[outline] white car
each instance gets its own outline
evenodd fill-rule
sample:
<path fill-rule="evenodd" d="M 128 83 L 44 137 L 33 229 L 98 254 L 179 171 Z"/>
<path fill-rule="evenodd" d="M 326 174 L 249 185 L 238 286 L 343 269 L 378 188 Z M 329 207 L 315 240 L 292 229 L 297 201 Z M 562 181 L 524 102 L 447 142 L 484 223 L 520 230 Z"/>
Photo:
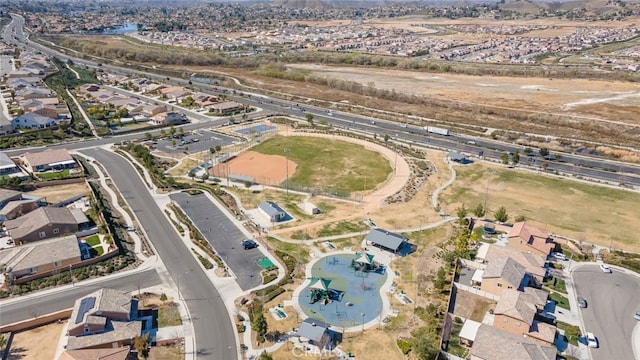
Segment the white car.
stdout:
<path fill-rule="evenodd" d="M 598 341 L 596 337 L 591 332 L 587 332 L 585 337 L 587 342 L 587 345 L 592 348 L 598 348 Z"/>
<path fill-rule="evenodd" d="M 554 258 L 560 260 L 565 261 L 567 260 L 566 256 L 562 253 L 558 252 L 554 252 L 550 255 Z"/>
<path fill-rule="evenodd" d="M 605 273 L 612 273 L 612 271 L 610 267 L 608 265 L 604 264 L 600 264 L 600 266 L 601 270 Z"/>
<path fill-rule="evenodd" d="M 635 319 L 640 321 L 640 311 L 637 311 L 634 315 L 634 317 Z"/>

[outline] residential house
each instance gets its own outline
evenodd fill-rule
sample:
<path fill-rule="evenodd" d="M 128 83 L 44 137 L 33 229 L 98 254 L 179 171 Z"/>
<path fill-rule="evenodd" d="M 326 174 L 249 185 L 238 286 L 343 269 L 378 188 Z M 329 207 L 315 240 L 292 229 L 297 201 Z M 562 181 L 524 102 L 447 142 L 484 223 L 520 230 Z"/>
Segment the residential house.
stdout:
<path fill-rule="evenodd" d="M 5 273 L 10 283 L 15 284 L 21 283 L 21 279 L 24 281 L 31 280 L 35 278 L 49 275 L 54 272 L 67 270 L 70 266 L 74 266 L 82 262 L 82 256 L 79 245 L 78 240 L 74 234 L 68 236 L 55 238 L 21 246 L 17 246 L 2 250 L 0 250 L 0 265 L 5 269 Z"/>
<path fill-rule="evenodd" d="M 516 261 L 508 257 L 506 258 L 500 258 L 493 261 L 488 264 L 482 275 L 481 290 L 498 296 L 501 296 L 504 290 L 509 289 L 520 289 L 528 284 L 529 278 L 524 267 Z"/>
<path fill-rule="evenodd" d="M 45 207 L 41 207 L 13 220 L 5 220 L 5 226 L 9 234 L 16 244 L 21 244 L 33 242 L 64 235 L 76 233 L 79 229 L 78 221 L 70 209 L 66 208 Z"/>
<path fill-rule="evenodd" d="M 130 346 L 125 346 L 123 347 L 111 348 L 95 349 L 67 350 L 62 353 L 59 360 L 128 360 L 130 353 Z"/>
<path fill-rule="evenodd" d="M 57 126 L 57 122 L 52 118 L 45 116 L 39 114 L 34 112 L 28 112 L 15 118 L 11 120 L 11 124 L 14 129 L 24 128 L 27 129 L 40 129 L 49 128 Z"/>
<path fill-rule="evenodd" d="M 185 114 L 174 112 L 167 112 L 165 113 L 161 113 L 151 117 L 151 123 L 155 125 L 171 125 L 182 124 L 188 122 L 188 118 Z"/>
<path fill-rule="evenodd" d="M 390 251 L 396 254 L 400 251 L 404 244 L 406 243 L 407 239 L 401 235 L 379 228 L 377 228 L 370 231 L 365 238 L 366 244 L 378 247 L 384 250 Z"/>
<path fill-rule="evenodd" d="M 77 163 L 66 149 L 47 149 L 43 151 L 35 153 L 25 153 L 20 156 L 19 159 L 22 165 L 31 173 L 45 172 L 51 170 L 57 170 L 72 169 L 78 167 Z"/>
<path fill-rule="evenodd" d="M 556 360 L 557 351 L 555 347 L 541 344 L 534 340 L 533 341 L 521 336 L 516 335 L 486 324 L 482 324 L 479 328 L 477 332 L 470 356 L 470 360 Z"/>
<path fill-rule="evenodd" d="M 22 90 L 16 92 L 15 94 L 16 98 L 22 101 L 33 99 L 49 98 L 53 96 L 50 90 L 45 88 L 39 87 L 34 88 L 29 88 Z"/>
<path fill-rule="evenodd" d="M 223 102 L 214 104 L 209 107 L 209 112 L 218 115 L 224 115 L 236 113 L 244 110 L 244 105 L 234 101 Z"/>
<path fill-rule="evenodd" d="M 544 291 L 526 287 L 523 292 L 512 289 L 504 290 L 498 302 L 494 311 L 494 319 L 493 326 L 517 335 L 527 336 L 548 344 L 553 344 L 555 336 L 556 330 L 555 326 L 534 320 L 535 315 L 543 308 L 547 301 L 548 293 Z"/>
<path fill-rule="evenodd" d="M 0 120 L 0 135 L 5 135 L 13 133 L 15 131 L 12 123 L 11 120 L 3 116 Z"/>
<path fill-rule="evenodd" d="M 519 222 L 514 224 L 508 235 L 508 247 L 521 251 L 534 253 L 545 257 L 548 256 L 555 246 L 554 240 L 550 238 L 548 234 L 541 230 L 524 222 Z"/>
<path fill-rule="evenodd" d="M 134 115 L 137 114 L 143 115 L 149 117 L 151 117 L 167 111 L 166 107 L 159 105 L 152 105 L 147 104 L 143 105 L 140 105 L 134 109 L 130 110 L 130 114 Z"/>
<path fill-rule="evenodd" d="M 0 188 L 0 209 L 2 209 L 9 203 L 13 201 L 21 200 L 22 198 L 22 192 L 13 190 Z M 6 156 L 3 152 L 2 154 Z"/>
<path fill-rule="evenodd" d="M 36 209 L 40 206 L 38 199 L 21 199 L 19 200 L 11 201 L 6 204 L 0 211 L 0 222 L 3 222 L 7 220 L 12 220 L 23 215 L 28 213 Z"/>
<path fill-rule="evenodd" d="M 58 108 L 54 105 L 43 105 L 45 104 L 38 106 L 33 109 L 32 112 L 33 113 L 46 117 L 56 120 L 58 119 Z"/>
<path fill-rule="evenodd" d="M 142 332 L 142 322 L 138 320 L 138 301 L 119 291 L 103 288 L 76 300 L 71 315 L 68 327 L 68 337 L 66 350 L 114 348 L 131 345 L 136 337 L 140 336 Z"/>
<path fill-rule="evenodd" d="M 278 222 L 282 221 L 287 217 L 287 213 L 275 203 L 271 201 L 264 201 L 258 204 L 258 208 L 263 214 L 267 216 L 271 222 Z"/>
<path fill-rule="evenodd" d="M 97 92 L 98 91 L 102 89 L 99 85 L 93 84 L 84 84 L 80 86 L 80 92 L 85 93 Z"/>
<path fill-rule="evenodd" d="M 509 257 L 516 261 L 520 264 L 525 267 L 526 272 L 530 275 L 530 281 L 529 286 L 540 287 L 545 279 L 547 272 L 545 268 L 545 264 L 546 258 L 536 253 L 518 251 L 512 248 L 507 247 L 494 244 L 486 244 L 487 249 L 486 254 L 482 255 L 482 258 L 476 257 L 476 260 L 481 260 L 485 263 L 489 263 L 497 259 Z"/>

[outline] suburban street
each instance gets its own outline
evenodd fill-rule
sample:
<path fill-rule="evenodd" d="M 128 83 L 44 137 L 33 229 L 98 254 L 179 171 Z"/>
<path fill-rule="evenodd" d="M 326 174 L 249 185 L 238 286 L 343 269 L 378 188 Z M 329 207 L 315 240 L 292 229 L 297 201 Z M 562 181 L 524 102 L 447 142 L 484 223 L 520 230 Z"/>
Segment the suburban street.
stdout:
<path fill-rule="evenodd" d="M 135 294 L 139 287 L 142 288 L 160 285 L 164 282 L 154 268 L 146 271 L 123 274 L 118 274 L 103 278 L 93 279 L 55 289 L 46 290 L 11 299 L 0 301 L 0 325 L 6 325 L 66 309 L 72 308 L 76 299 L 101 288 L 111 288 L 127 293 Z"/>
<path fill-rule="evenodd" d="M 259 249 L 244 250 L 241 244 L 246 237 L 227 216 L 224 212 L 209 200 L 204 194 L 191 196 L 185 193 L 171 194 L 171 199 L 177 203 L 194 223 L 235 275 L 242 290 L 248 290 L 262 284 L 262 279 L 260 275 L 262 268 L 257 264 L 257 260 L 265 257 Z"/>
<path fill-rule="evenodd" d="M 93 149 L 81 151 L 85 154 L 94 158 L 103 165 L 133 212 L 136 216 L 176 284 L 186 303 L 192 319 L 196 341 L 197 359 L 236 359 L 238 356 L 236 339 L 230 316 L 218 291 L 203 271 L 199 264 L 182 241 L 173 226 L 164 215 L 131 164 L 120 156 L 102 149 Z"/>
<path fill-rule="evenodd" d="M 640 310 L 640 277 L 628 274 L 616 269 L 611 274 L 603 273 L 597 265 L 585 265 L 573 271 L 572 275 L 577 295 L 585 298 L 588 304 L 587 308 L 581 310 L 585 330 L 594 334 L 599 339 L 599 349 L 590 348 L 594 360 L 629 359 L 635 359 L 632 347 L 632 332 L 638 321 L 634 319 L 635 312 Z"/>

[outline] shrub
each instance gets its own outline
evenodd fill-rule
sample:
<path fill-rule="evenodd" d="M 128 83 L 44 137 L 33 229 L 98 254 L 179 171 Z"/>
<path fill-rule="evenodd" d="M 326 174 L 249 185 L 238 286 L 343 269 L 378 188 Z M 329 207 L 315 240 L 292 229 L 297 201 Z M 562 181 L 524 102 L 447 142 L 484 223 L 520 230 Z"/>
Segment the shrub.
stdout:
<path fill-rule="evenodd" d="M 398 339 L 397 341 L 397 345 L 401 352 L 406 355 L 411 351 L 411 348 L 412 346 L 410 342 L 406 340 L 402 339 Z"/>

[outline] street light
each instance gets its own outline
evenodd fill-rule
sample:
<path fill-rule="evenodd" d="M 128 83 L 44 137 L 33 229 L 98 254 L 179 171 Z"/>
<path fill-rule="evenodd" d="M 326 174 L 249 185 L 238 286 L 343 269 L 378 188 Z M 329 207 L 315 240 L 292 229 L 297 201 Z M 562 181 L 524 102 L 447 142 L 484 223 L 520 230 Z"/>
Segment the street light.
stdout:
<path fill-rule="evenodd" d="M 394 146 L 395 146 L 394 150 L 395 154 L 394 163 L 394 175 L 397 175 L 397 157 L 398 153 L 397 150 L 397 142 L 398 134 L 396 134 L 394 138 Z"/>
<path fill-rule="evenodd" d="M 489 178 L 487 178 L 487 182 L 485 194 L 484 201 L 483 209 L 486 216 L 487 208 L 487 202 L 489 187 Z M 491 169 L 486 170 L 486 174 L 492 174 L 495 172 Z"/>
<path fill-rule="evenodd" d="M 289 189 L 288 182 L 289 175 L 288 168 L 288 156 L 291 150 L 290 148 L 285 148 L 284 151 L 286 159 L 286 195 L 288 196 Z"/>
<path fill-rule="evenodd" d="M 362 330 L 364 333 L 364 325 L 365 313 L 362 313 L 360 314 L 362 318 Z"/>

